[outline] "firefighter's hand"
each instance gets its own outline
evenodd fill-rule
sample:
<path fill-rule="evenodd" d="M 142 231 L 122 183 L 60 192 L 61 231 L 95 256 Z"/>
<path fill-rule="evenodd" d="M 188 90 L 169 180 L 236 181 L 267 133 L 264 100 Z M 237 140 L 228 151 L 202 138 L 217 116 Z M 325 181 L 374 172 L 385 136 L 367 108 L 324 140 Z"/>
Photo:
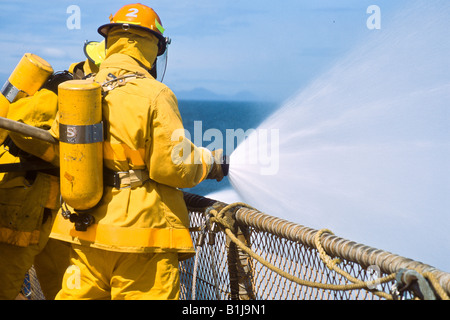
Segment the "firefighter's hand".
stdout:
<path fill-rule="evenodd" d="M 221 181 L 228 173 L 229 165 L 226 157 L 223 156 L 223 150 L 219 149 L 217 150 L 212 151 L 213 161 L 215 162 L 213 162 L 211 170 L 206 179 L 214 179 L 217 181 Z"/>

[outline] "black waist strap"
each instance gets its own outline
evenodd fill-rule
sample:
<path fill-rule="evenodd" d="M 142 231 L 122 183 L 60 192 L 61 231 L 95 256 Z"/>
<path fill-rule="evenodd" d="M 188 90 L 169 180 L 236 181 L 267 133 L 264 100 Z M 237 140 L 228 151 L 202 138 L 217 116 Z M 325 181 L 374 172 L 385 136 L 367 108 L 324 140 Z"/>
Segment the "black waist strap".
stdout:
<path fill-rule="evenodd" d="M 55 171 L 57 168 L 59 172 L 59 168 L 45 161 L 36 159 L 36 160 L 27 161 L 18 163 L 12 163 L 0 164 L 0 172 L 10 172 L 33 171 L 44 171 L 51 170 L 52 173 L 54 169 Z"/>
<path fill-rule="evenodd" d="M 109 186 L 111 186 L 115 188 L 120 189 L 120 180 L 118 175 L 117 172 L 115 172 L 107 168 L 104 168 L 103 175 L 103 179 L 104 185 Z"/>
<path fill-rule="evenodd" d="M 128 188 L 132 188 L 137 187 L 143 185 L 146 181 L 150 180 L 149 176 L 148 171 L 144 169 L 140 169 L 116 172 L 111 170 L 105 167 L 103 173 L 104 178 L 103 180 L 105 185 L 113 187 L 119 189 Z"/>

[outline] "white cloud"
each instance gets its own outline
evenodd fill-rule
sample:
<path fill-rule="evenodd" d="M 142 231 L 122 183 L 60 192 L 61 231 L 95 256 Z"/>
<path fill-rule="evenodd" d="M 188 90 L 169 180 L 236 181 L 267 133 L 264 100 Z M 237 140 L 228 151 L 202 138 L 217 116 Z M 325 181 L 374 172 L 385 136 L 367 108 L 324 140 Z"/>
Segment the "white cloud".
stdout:
<path fill-rule="evenodd" d="M 39 50 L 45 55 L 51 58 L 63 58 L 67 56 L 67 51 L 64 50 L 60 48 L 58 48 L 46 47 Z"/>

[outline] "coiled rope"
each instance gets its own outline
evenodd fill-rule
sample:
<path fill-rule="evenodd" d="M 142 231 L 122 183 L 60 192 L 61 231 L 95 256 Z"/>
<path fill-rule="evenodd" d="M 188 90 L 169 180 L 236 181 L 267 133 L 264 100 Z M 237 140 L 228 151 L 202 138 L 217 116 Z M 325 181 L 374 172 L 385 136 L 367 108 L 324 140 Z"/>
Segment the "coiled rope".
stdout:
<path fill-rule="evenodd" d="M 219 211 L 213 208 L 208 211 L 212 216 L 210 221 L 216 222 L 222 225 L 227 236 L 246 253 L 266 267 L 287 279 L 300 285 L 319 289 L 340 291 L 344 291 L 361 289 L 365 289 L 380 297 L 390 300 L 394 299 L 393 295 L 370 288 L 375 288 L 379 284 L 392 281 L 396 279 L 396 272 L 384 277 L 370 281 L 362 281 L 352 276 L 337 266 L 340 261 L 339 259 L 332 259 L 325 251 L 321 243 L 321 238 L 324 233 L 333 234 L 329 229 L 322 229 L 317 232 L 314 239 L 315 246 L 319 253 L 321 260 L 325 263 L 327 267 L 343 276 L 352 283 L 339 285 L 333 284 L 328 284 L 315 282 L 302 279 L 288 273 L 275 266 L 254 252 L 235 236 L 232 230 L 233 228 L 224 217 L 226 212 L 239 207 L 245 207 L 249 209 L 257 210 L 245 203 L 237 202 L 224 207 Z M 444 290 L 439 284 L 436 278 L 429 272 L 421 274 L 428 279 L 443 300 L 449 300 L 449 297 Z"/>

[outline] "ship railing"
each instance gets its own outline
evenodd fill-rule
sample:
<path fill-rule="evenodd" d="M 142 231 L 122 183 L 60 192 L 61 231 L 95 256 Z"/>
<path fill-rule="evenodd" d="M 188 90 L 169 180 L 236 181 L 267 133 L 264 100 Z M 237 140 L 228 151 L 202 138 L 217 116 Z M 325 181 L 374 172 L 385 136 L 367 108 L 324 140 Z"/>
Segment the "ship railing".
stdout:
<path fill-rule="evenodd" d="M 196 249 L 196 255 L 179 262 L 181 288 L 180 300 L 409 300 L 413 299 L 428 300 L 448 300 L 450 293 L 450 274 L 423 263 L 336 236 L 328 229 L 317 230 L 272 216 L 250 207 L 244 203 L 227 204 L 216 200 L 185 192 L 184 197 L 189 211 L 191 235 Z M 26 275 L 22 291 L 25 299 L 36 300 L 45 299 L 40 287 L 34 267 Z"/>
<path fill-rule="evenodd" d="M 317 230 L 271 216 L 248 206 L 244 203 L 229 204 L 189 193 L 183 193 L 190 213 L 191 234 L 196 248 L 196 255 L 180 263 L 181 285 L 181 299 L 188 300 L 355 300 L 448 299 L 450 294 L 450 274 L 423 263 L 382 250 L 341 238 L 326 229 Z"/>

